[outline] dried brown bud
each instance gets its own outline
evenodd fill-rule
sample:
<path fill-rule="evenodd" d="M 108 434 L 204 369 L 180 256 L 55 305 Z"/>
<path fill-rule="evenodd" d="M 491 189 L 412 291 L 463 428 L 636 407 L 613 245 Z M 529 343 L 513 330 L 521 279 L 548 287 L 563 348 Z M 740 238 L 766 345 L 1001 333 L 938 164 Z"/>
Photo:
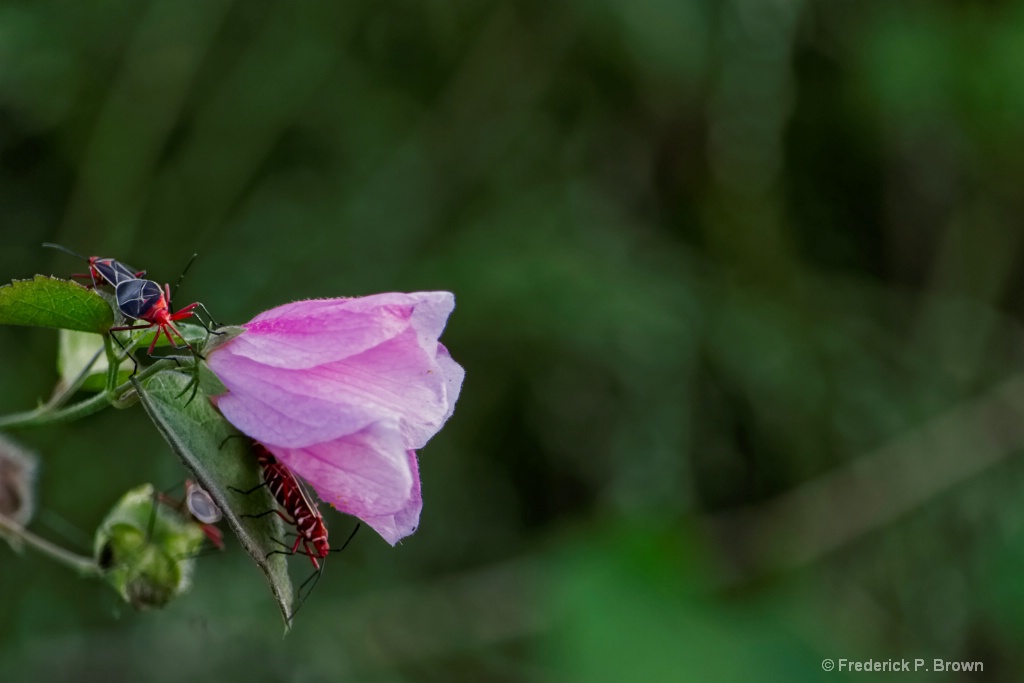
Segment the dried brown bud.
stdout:
<path fill-rule="evenodd" d="M 35 456 L 6 437 L 0 435 L 0 514 L 24 527 L 32 517 L 35 502 L 34 493 L 36 466 Z"/>

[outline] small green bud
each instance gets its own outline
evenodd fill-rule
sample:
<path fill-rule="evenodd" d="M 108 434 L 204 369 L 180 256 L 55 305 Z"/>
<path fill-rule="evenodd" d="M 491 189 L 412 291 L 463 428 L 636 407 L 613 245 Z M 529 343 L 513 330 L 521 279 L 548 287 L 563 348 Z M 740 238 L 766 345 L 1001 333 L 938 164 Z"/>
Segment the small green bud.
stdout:
<path fill-rule="evenodd" d="M 127 602 L 137 609 L 164 606 L 172 599 L 186 592 L 190 588 L 195 556 L 205 537 L 200 525 L 176 509 L 158 502 L 152 486 L 148 484 L 131 490 L 117 503 L 97 530 L 94 549 L 96 559 L 111 584 Z"/>

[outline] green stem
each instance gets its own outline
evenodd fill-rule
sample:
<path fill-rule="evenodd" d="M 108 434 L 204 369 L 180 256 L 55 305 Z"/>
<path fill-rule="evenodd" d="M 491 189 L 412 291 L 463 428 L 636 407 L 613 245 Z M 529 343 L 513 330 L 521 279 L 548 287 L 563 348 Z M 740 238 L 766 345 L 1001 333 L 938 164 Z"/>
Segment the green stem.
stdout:
<path fill-rule="evenodd" d="M 82 556 L 65 549 L 30 532 L 4 516 L 0 515 L 0 532 L 6 535 L 14 537 L 54 560 L 69 567 L 85 577 L 98 577 L 102 575 L 102 571 L 92 558 Z"/>
<path fill-rule="evenodd" d="M 107 392 L 103 392 L 85 400 L 60 409 L 54 410 L 44 405 L 34 410 L 11 414 L 0 418 L 0 429 L 18 429 L 34 427 L 71 421 L 97 412 L 107 407 L 111 402 L 111 395 Z"/>
<path fill-rule="evenodd" d="M 74 404 L 55 410 L 47 404 L 33 410 L 0 417 L 0 429 L 19 429 L 49 425 L 72 421 L 97 412 L 111 405 L 125 407 L 123 400 L 128 393 L 134 391 L 133 383 L 127 382 L 113 389 L 108 389 L 94 396 Z M 159 360 L 137 375 L 136 380 L 141 381 L 163 370 L 172 368 L 176 365 L 170 360 Z"/>
<path fill-rule="evenodd" d="M 105 386 L 106 391 L 111 391 L 115 389 L 121 362 L 113 348 L 112 338 L 113 332 L 104 336 L 104 349 L 107 359 L 107 374 Z"/>

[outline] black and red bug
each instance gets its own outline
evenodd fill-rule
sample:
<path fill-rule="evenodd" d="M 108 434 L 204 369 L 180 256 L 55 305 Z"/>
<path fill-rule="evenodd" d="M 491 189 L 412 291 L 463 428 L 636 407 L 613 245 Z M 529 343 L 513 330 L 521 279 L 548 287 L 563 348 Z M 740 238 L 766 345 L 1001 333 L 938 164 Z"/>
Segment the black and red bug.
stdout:
<path fill-rule="evenodd" d="M 86 261 L 89 265 L 89 274 L 71 274 L 72 278 L 90 278 L 94 287 L 104 283 L 116 288 L 121 282 L 140 278 L 145 275 L 147 271 L 137 270 L 112 258 L 92 256 L 86 257 L 58 244 L 52 243 L 43 243 L 44 247 L 57 249 Z"/>
<path fill-rule="evenodd" d="M 205 312 L 205 307 L 198 303 L 193 303 L 172 314 L 170 307 L 170 289 L 168 284 L 162 288 L 154 281 L 135 278 L 131 280 L 126 280 L 117 285 L 115 292 L 117 307 L 126 318 L 146 323 L 142 325 L 129 325 L 111 327 L 110 332 L 143 329 L 156 326 L 158 329 L 147 351 L 151 356 L 162 331 L 172 346 L 178 346 L 171 335 L 172 331 L 184 344 L 187 348 L 193 349 L 179 329 L 174 325 L 175 321 L 195 316 L 194 309 L 201 307 Z"/>
<path fill-rule="evenodd" d="M 246 491 L 237 491 L 243 494 L 248 494 L 265 486 L 271 494 L 280 507 L 257 516 L 276 513 L 287 523 L 296 528 L 296 539 L 288 554 L 303 554 L 308 556 L 316 570 L 320 570 L 318 559 L 324 559 L 331 551 L 328 540 L 328 532 L 321 514 L 293 473 L 260 443 L 254 441 L 252 448 L 262 472 L 263 484 Z M 304 551 L 298 550 L 301 544 Z"/>
<path fill-rule="evenodd" d="M 237 492 L 246 495 L 266 486 L 279 507 L 260 514 L 247 516 L 256 518 L 271 514 L 276 514 L 296 529 L 296 540 L 289 550 L 272 551 L 268 554 L 305 555 L 310 558 L 314 571 L 299 587 L 300 602 L 289 618 L 293 618 L 305 600 L 301 595 L 303 588 L 312 580 L 318 580 L 323 570 L 321 562 L 332 552 L 341 552 L 346 548 L 361 526 L 357 524 L 343 545 L 336 549 L 330 549 L 326 525 L 318 508 L 300 482 L 286 465 L 281 463 L 264 445 L 252 440 L 252 448 L 262 472 L 263 483 L 246 491 L 232 488 Z M 306 599 L 316 585 L 315 581 L 306 594 Z M 277 541 L 287 549 L 287 544 Z"/>
<path fill-rule="evenodd" d="M 171 307 L 172 292 L 168 283 L 162 287 L 154 281 L 136 278 L 120 282 L 115 289 L 116 304 L 121 313 L 127 318 L 145 323 L 141 325 L 126 325 L 109 328 L 111 332 L 141 329 L 155 326 L 158 328 L 149 347 L 148 352 L 151 356 L 162 332 L 174 348 L 179 348 L 171 335 L 171 331 L 183 342 L 186 348 L 196 353 L 178 328 L 174 325 L 174 321 L 195 317 L 208 333 L 221 334 L 212 330 L 196 313 L 196 309 L 202 310 L 216 328 L 217 324 L 203 304 L 198 302 L 192 303 L 175 313 Z M 196 256 L 194 254 L 180 276 L 176 288 L 181 282 Z"/>

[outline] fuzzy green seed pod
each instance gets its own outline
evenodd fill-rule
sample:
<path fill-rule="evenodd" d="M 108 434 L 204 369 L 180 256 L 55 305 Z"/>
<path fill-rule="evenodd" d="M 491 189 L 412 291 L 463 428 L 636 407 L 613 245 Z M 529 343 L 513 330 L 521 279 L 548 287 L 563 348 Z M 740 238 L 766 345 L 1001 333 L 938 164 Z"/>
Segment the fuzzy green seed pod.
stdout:
<path fill-rule="evenodd" d="M 148 484 L 131 490 L 117 503 L 97 530 L 94 546 L 95 557 L 110 583 L 127 602 L 137 609 L 161 607 L 189 589 L 194 565 L 194 557 L 200 548 L 205 537 L 199 524 L 172 507 L 158 502 L 152 486 Z"/>

